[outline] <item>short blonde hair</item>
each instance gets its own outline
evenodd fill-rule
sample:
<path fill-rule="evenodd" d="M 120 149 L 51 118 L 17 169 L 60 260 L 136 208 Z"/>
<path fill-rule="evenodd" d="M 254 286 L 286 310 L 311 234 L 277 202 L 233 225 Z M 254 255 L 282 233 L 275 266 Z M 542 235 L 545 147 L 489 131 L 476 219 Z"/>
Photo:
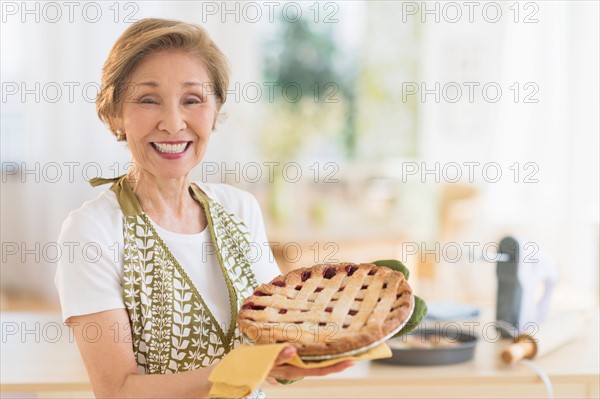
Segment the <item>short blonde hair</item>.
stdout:
<path fill-rule="evenodd" d="M 157 51 L 172 49 L 177 49 L 185 51 L 197 57 L 204 63 L 212 83 L 211 94 L 215 96 L 218 112 L 226 100 L 230 72 L 228 60 L 203 28 L 197 25 L 178 21 L 162 19 L 142 19 L 129 27 L 115 42 L 102 69 L 101 88 L 96 100 L 96 110 L 100 119 L 108 126 L 112 133 L 116 135 L 115 119 L 120 117 L 128 79 L 134 70 L 145 57 Z"/>

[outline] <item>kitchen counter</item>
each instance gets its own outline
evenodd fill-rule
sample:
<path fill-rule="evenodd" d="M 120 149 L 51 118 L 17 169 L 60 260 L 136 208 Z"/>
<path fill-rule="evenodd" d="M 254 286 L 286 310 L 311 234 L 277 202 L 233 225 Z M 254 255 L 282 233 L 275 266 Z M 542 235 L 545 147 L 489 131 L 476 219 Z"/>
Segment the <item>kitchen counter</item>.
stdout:
<path fill-rule="evenodd" d="M 473 360 L 461 364 L 432 366 L 411 366 L 391 365 L 375 362 L 363 362 L 346 372 L 337 375 L 304 380 L 287 387 L 265 387 L 268 397 L 285 398 L 319 397 L 336 398 L 513 398 L 520 397 L 542 398 L 547 397 L 546 389 L 537 373 L 525 364 L 507 365 L 500 360 L 500 353 L 511 341 L 499 339 L 492 322 L 474 321 L 461 327 L 475 331 L 479 338 Z M 600 357 L 598 315 L 597 311 L 592 314 L 586 313 L 589 330 L 585 331 L 576 339 L 534 361 L 551 379 L 555 398 L 600 398 Z M 444 324 L 428 322 L 430 327 L 442 329 Z"/>
<path fill-rule="evenodd" d="M 508 366 L 501 363 L 499 354 L 508 341 L 497 341 L 493 329 L 482 323 L 478 328 L 488 338 L 479 340 L 474 360 L 457 365 L 413 367 L 386 365 L 375 362 L 361 362 L 345 372 L 327 377 L 309 378 L 289 386 L 277 386 L 265 385 L 264 389 L 270 398 L 375 398 L 398 398 L 402 397 L 421 398 L 438 398 L 546 397 L 546 391 L 540 379 L 532 369 L 522 364 Z M 86 373 L 75 344 L 66 327 L 62 325 L 59 313 L 44 313 L 1 312 L 0 317 L 2 328 L 2 339 L 0 355 L 0 375 L 1 392 L 3 397 L 42 395 L 52 391 L 52 396 L 73 397 L 92 396 Z M 556 397 L 599 398 L 600 392 L 598 311 L 595 311 L 587 325 L 591 328 L 582 333 L 580 338 L 535 361 L 550 376 Z"/>

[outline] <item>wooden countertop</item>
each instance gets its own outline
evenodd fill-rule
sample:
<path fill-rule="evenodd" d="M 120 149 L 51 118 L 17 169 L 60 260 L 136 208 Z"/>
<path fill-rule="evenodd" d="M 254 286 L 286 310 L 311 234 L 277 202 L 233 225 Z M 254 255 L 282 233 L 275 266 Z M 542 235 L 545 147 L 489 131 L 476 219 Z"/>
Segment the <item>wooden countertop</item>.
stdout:
<path fill-rule="evenodd" d="M 490 328 L 490 339 L 481 339 L 477 346 L 474 360 L 457 365 L 415 367 L 386 365 L 374 362 L 362 362 L 346 372 L 321 378 L 309 378 L 289 386 L 264 386 L 268 397 L 346 397 L 525 397 L 545 397 L 545 390 L 539 378 L 532 369 L 522 364 L 508 366 L 501 363 L 499 353 L 507 345 L 507 341 L 492 342 L 494 337 Z M 2 336 L 0 358 L 1 375 L 0 380 L 2 394 L 15 393 L 91 391 L 85 370 L 73 338 L 56 313 L 1 312 Z M 555 387 L 555 397 L 598 397 L 600 376 L 598 314 L 595 310 L 588 324 L 590 328 L 582 333 L 580 338 L 535 361 L 548 374 Z"/>

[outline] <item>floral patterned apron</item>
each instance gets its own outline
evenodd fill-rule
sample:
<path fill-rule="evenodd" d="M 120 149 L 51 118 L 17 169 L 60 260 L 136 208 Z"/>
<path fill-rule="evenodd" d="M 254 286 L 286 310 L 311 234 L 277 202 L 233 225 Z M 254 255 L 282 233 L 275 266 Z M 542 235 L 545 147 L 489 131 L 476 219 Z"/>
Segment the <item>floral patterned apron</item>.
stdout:
<path fill-rule="evenodd" d="M 228 331 L 224 331 L 215 318 L 190 278 L 158 235 L 148 217 L 143 211 L 125 175 L 115 179 L 91 179 L 90 184 L 94 186 L 111 182 L 123 214 L 124 254 L 123 285 L 123 297 L 132 328 L 133 348 L 139 372 L 147 374 L 165 374 L 185 371 L 208 366 L 222 358 L 238 344 L 242 343 L 243 339 L 237 328 L 235 320 L 243 299 L 251 295 L 258 284 L 251 269 L 248 251 L 250 250 L 248 229 L 242 221 L 219 204 L 211 199 L 195 185 L 190 185 L 190 193 L 201 205 L 205 212 L 212 242 L 216 251 L 219 264 L 227 285 L 230 305 L 231 321 Z M 253 394 L 262 397 L 263 393 L 259 390 Z"/>

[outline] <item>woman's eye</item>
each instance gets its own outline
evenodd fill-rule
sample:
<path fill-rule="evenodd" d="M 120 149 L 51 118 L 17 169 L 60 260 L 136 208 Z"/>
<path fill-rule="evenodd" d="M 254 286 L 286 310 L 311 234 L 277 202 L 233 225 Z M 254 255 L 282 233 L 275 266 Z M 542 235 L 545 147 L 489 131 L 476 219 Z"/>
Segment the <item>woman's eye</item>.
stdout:
<path fill-rule="evenodd" d="M 149 97 L 144 97 L 137 101 L 140 103 L 143 104 L 158 104 L 158 102 L 156 99 Z"/>
<path fill-rule="evenodd" d="M 205 102 L 202 98 L 194 96 L 192 97 L 186 98 L 184 102 L 187 104 L 201 104 Z"/>

